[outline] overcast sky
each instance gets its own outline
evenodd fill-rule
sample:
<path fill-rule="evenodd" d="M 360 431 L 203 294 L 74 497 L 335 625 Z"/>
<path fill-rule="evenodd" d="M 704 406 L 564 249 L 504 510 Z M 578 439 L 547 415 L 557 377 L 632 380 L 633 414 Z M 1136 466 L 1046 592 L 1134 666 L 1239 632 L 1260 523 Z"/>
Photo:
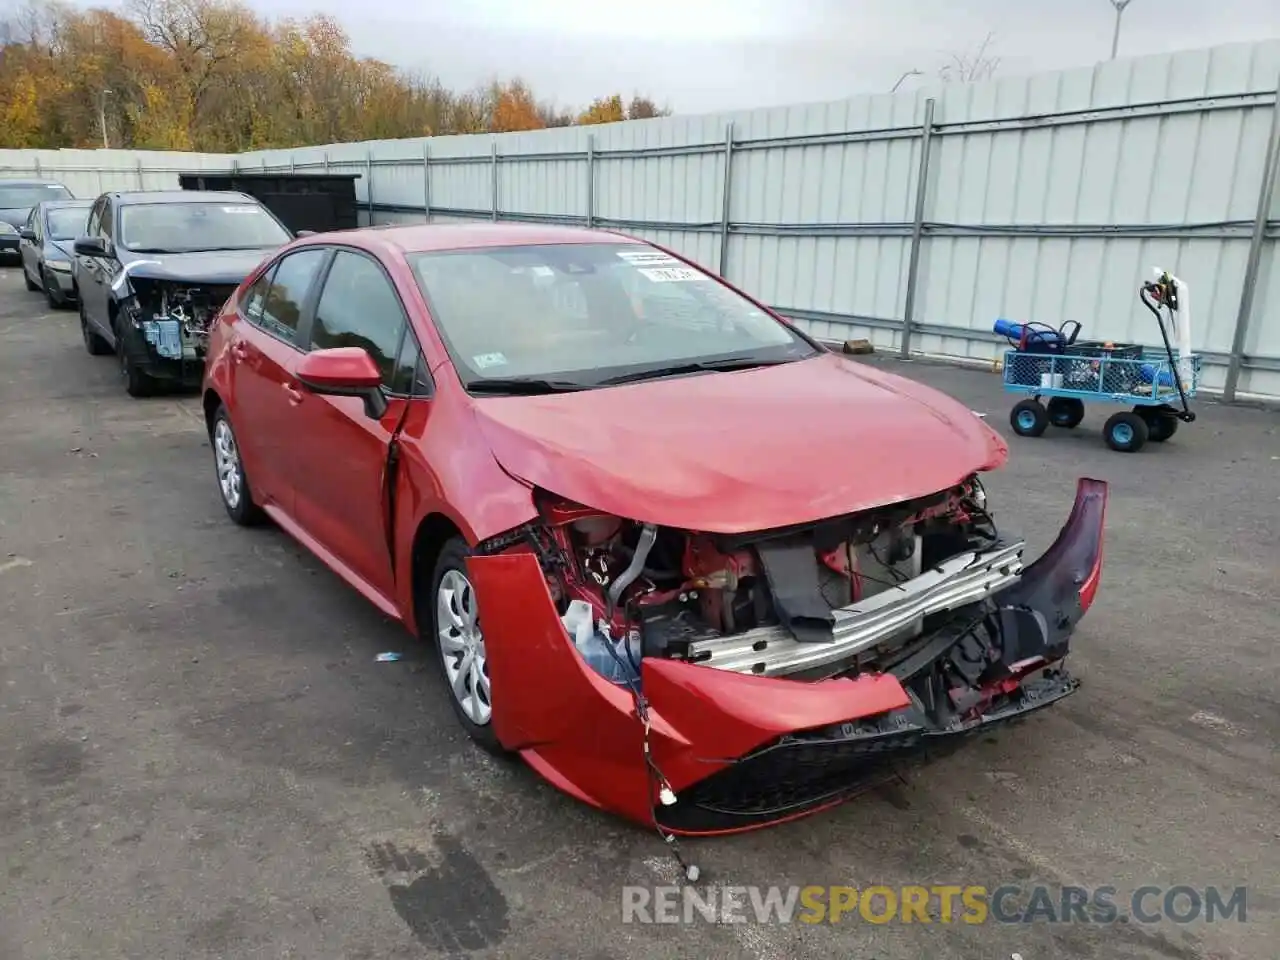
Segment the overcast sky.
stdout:
<path fill-rule="evenodd" d="M 608 92 L 645 93 L 683 113 L 828 100 L 889 89 L 905 71 L 917 69 L 933 75 L 951 52 L 974 48 L 991 31 L 1002 75 L 1092 64 L 1109 56 L 1115 12 L 1110 0 L 361 0 L 249 0 L 249 5 L 266 16 L 303 16 L 316 10 L 333 14 L 347 27 L 358 53 L 437 75 L 449 86 L 469 87 L 495 75 L 523 75 L 540 97 L 571 106 Z M 1133 0 L 1123 14 L 1120 57 L 1280 36 L 1280 0 Z"/>

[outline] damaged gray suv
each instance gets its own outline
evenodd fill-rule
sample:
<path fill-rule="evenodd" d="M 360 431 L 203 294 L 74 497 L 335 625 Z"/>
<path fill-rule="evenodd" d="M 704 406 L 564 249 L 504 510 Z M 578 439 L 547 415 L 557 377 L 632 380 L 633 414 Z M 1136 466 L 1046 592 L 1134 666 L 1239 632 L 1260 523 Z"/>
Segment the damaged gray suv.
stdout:
<path fill-rule="evenodd" d="M 116 354 L 127 393 L 135 397 L 153 394 L 161 384 L 190 389 L 200 386 L 210 323 L 236 287 L 269 253 L 293 239 L 293 234 L 258 200 L 239 192 L 174 191 L 170 192 L 110 192 L 98 197 L 89 213 L 84 236 L 75 239 L 73 273 L 79 294 L 80 324 L 86 348 L 92 355 Z"/>

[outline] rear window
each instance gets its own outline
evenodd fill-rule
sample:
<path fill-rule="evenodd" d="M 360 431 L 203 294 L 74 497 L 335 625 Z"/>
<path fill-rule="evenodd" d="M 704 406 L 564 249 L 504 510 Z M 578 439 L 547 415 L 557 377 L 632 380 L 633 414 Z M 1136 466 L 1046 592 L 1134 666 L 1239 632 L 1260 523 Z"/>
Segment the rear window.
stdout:
<path fill-rule="evenodd" d="M 24 209 L 33 207 L 42 201 L 51 200 L 73 199 L 73 195 L 64 187 L 57 184 L 0 185 L 0 209 Z"/>

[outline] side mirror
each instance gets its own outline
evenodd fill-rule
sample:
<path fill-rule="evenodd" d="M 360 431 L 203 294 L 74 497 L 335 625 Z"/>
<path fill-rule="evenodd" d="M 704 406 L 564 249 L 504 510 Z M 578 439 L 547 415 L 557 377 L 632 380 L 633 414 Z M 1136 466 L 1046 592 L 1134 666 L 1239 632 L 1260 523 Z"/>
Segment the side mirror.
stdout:
<path fill-rule="evenodd" d="M 26 241 L 34 242 L 36 238 L 33 230 L 24 226 L 19 230 L 20 239 Z"/>
<path fill-rule="evenodd" d="M 306 229 L 295 231 L 295 238 L 307 237 L 316 235 L 317 231 Z"/>
<path fill-rule="evenodd" d="M 359 347 L 337 347 L 313 351 L 305 356 L 297 366 L 296 375 L 300 383 L 315 394 L 359 397 L 363 400 L 366 415 L 373 419 L 380 419 L 387 409 L 387 402 L 382 390 L 382 374 L 367 351 Z"/>
<path fill-rule="evenodd" d="M 105 240 L 100 237 L 80 237 L 74 241 L 74 252 L 78 255 L 91 257 L 106 256 L 108 252 Z"/>

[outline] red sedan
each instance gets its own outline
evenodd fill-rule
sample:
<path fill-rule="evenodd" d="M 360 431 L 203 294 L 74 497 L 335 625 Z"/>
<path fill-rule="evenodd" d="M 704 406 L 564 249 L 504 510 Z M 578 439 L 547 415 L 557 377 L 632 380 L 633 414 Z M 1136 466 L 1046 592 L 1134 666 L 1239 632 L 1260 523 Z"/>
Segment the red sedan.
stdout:
<path fill-rule="evenodd" d="M 244 525 L 270 517 L 385 613 L 433 644 L 460 724 L 485 749 L 518 754 L 551 783 L 582 801 L 675 834 L 751 828 L 828 807 L 889 775 L 889 766 L 1056 702 L 1078 687 L 1062 665 L 1074 627 L 1095 597 L 1101 568 L 1106 484 L 1084 478 L 1059 539 L 1036 562 L 1024 564 L 1022 541 L 996 528 L 980 478 L 1006 461 L 1006 443 L 967 407 L 927 387 L 830 352 L 746 294 L 668 250 L 611 232 L 495 224 L 404 226 L 309 236 L 287 245 L 249 276 L 223 307 L 211 335 L 203 396 L 221 494 L 231 519 Z"/>

